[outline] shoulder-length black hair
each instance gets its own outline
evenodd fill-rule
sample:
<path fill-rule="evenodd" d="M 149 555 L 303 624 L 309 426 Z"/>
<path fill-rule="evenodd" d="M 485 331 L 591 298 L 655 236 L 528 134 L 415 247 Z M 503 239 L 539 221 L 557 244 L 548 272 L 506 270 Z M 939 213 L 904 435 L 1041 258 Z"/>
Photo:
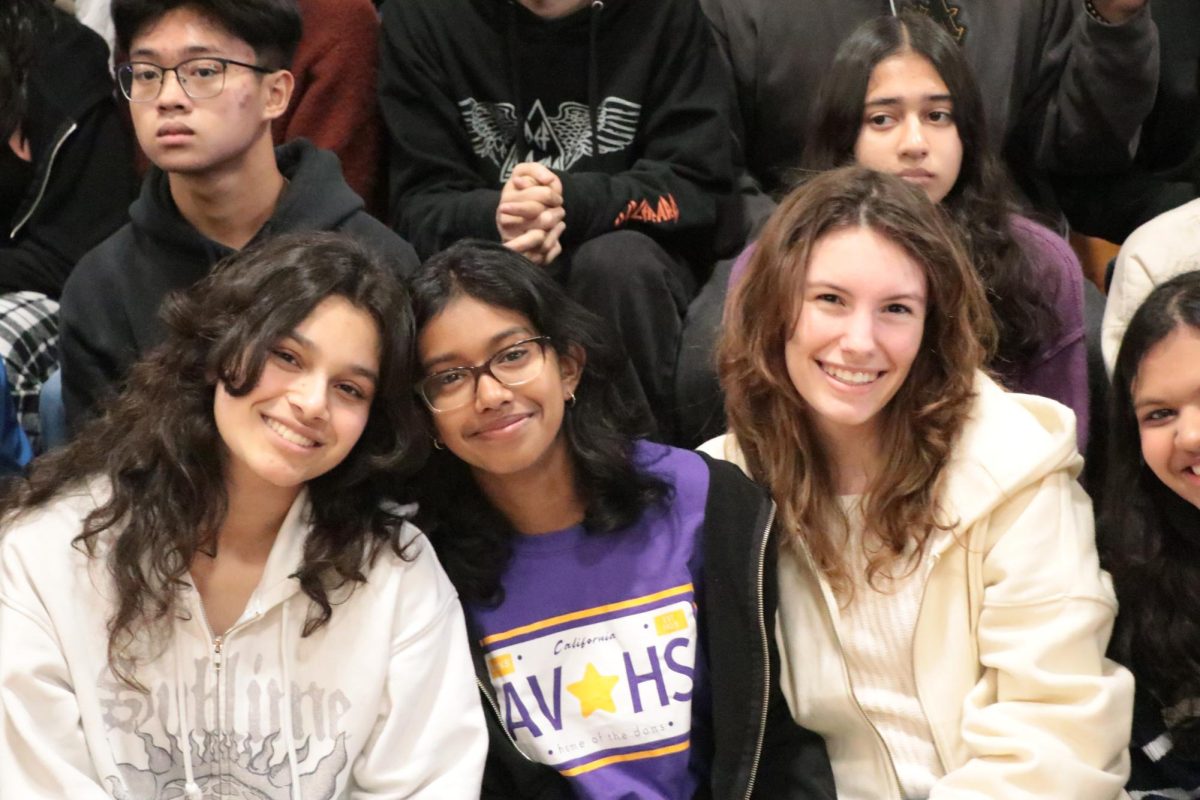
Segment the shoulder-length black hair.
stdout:
<path fill-rule="evenodd" d="M 214 420 L 215 385 L 220 380 L 232 396 L 246 395 L 257 384 L 270 351 L 327 298 L 340 296 L 372 316 L 380 339 L 380 368 L 367 426 L 343 462 L 307 484 L 311 506 L 311 527 L 296 576 L 315 607 L 303 628 L 306 636 L 327 622 L 333 613 L 329 593 L 344 585 L 365 580 L 364 571 L 385 545 L 404 556 L 395 501 L 404 477 L 414 472 L 425 456 L 427 440 L 411 389 L 415 374 L 415 327 L 406 293 L 396 277 L 353 240 L 335 233 L 283 235 L 232 255 L 187 292 L 169 297 L 161 312 L 170 330 L 167 340 L 132 368 L 124 391 L 66 447 L 36 460 L 28 479 L 8 484 L 0 498 L 0 512 L 6 520 L 49 501 L 63 490 L 99 476 L 111 487 L 111 497 L 88 515 L 76 543 L 95 558 L 103 548 L 119 600 L 109 624 L 109 661 L 124 679 L 136 686 L 133 671 L 119 666 L 138 660 L 129 647 L 139 628 L 163 622 L 176 612 L 177 593 L 197 551 L 216 552 L 216 534 L 227 515 L 226 450 Z M 100 534 L 115 531 L 111 547 L 100 548 Z"/>
<path fill-rule="evenodd" d="M 1115 658 L 1130 667 L 1140 684 L 1166 708 L 1200 695 L 1200 511 L 1162 483 L 1143 460 L 1132 388 L 1144 356 L 1181 325 L 1200 331 L 1200 275 L 1199 271 L 1182 274 L 1156 287 L 1133 316 L 1123 338 L 1115 366 L 1110 400 L 1108 482 L 1099 526 L 1102 561 L 1114 579 L 1120 607 L 1110 651 Z M 1171 727 L 1176 749 L 1200 758 L 1200 715 L 1190 713 Z M 1179 369 L 1200 370 L 1200 364 L 1179 364 Z"/>
<path fill-rule="evenodd" d="M 537 334 L 548 336 L 560 358 L 582 351 L 585 361 L 574 404 L 566 408 L 562 431 L 574 466 L 577 489 L 585 504 L 584 528 L 591 532 L 613 532 L 634 523 L 647 507 L 665 499 L 672 489 L 661 479 L 637 466 L 634 460 L 634 439 L 647 433 L 640 407 L 629 401 L 621 389 L 627 358 L 600 318 L 568 297 L 547 272 L 500 244 L 481 241 L 463 241 L 430 258 L 411 283 L 418 332 L 456 298 L 464 296 L 523 315 Z M 502 601 L 501 577 L 511 556 L 512 525 L 488 502 L 464 463 L 448 451 L 436 452 L 418 480 L 422 518 L 447 573 L 465 601 L 496 604 Z M 432 422 L 426 414 L 426 431 L 432 437 Z"/>
<path fill-rule="evenodd" d="M 953 101 L 953 117 L 962 146 L 962 161 L 957 181 L 941 203 L 959 228 L 970 257 L 984 285 L 998 333 L 997 347 L 989 367 L 1003 379 L 1018 371 L 1050 343 L 1059 330 L 1058 316 L 1044 292 L 1045 285 L 1013 236 L 1010 217 L 1018 210 L 1010 179 L 988 139 L 983 98 L 970 65 L 953 36 L 923 13 L 911 12 L 869 19 L 854 30 L 839 48 L 812 107 L 801 165 L 805 171 L 832 169 L 855 162 L 855 147 L 864 119 L 864 103 L 871 74 L 881 60 L 910 51 L 928 59 L 947 86 Z"/>

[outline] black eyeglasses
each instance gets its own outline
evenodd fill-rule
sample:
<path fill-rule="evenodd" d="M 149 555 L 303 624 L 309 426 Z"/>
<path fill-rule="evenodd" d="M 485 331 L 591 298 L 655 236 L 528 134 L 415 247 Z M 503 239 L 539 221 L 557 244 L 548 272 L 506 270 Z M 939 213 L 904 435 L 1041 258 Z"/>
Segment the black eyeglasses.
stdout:
<path fill-rule="evenodd" d="M 276 70 L 231 59 L 207 56 L 185 60 L 172 67 L 164 67 L 150 62 L 134 61 L 118 65 L 116 72 L 121 92 L 132 102 L 152 102 L 160 95 L 166 72 L 174 72 L 183 91 L 192 99 L 206 99 L 219 95 L 224 88 L 227 66 L 238 66 L 263 74 L 268 74 Z"/>
<path fill-rule="evenodd" d="M 456 367 L 434 373 L 419 381 L 415 388 L 430 409 L 435 412 L 451 411 L 469 404 L 475 397 L 479 376 L 486 374 L 505 386 L 512 387 L 532 381 L 540 375 L 545 361 L 545 345 L 551 341 L 549 336 L 538 336 L 519 341 L 505 347 L 495 353 L 484 363 L 469 367 Z"/>

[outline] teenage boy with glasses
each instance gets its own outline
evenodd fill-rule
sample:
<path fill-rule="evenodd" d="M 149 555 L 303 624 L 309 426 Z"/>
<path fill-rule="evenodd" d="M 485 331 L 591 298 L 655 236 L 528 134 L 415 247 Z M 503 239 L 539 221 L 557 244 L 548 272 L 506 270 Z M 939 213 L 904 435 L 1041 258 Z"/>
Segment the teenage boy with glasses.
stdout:
<path fill-rule="evenodd" d="M 62 305 L 63 392 L 69 424 L 74 430 L 123 377 L 130 364 L 165 335 L 156 311 L 165 295 L 203 278 L 220 258 L 264 237 L 290 231 L 333 230 L 352 233 L 407 275 L 418 265 L 414 249 L 362 210 L 362 201 L 346 186 L 336 157 L 301 140 L 273 148 L 270 123 L 285 112 L 295 83 L 287 67 L 301 35 L 301 18 L 293 0 L 114 0 L 112 10 L 120 51 L 128 53 L 128 61 L 117 66 L 118 83 L 127 98 L 138 142 L 153 165 L 130 212 L 131 222 L 83 258 L 64 290 Z"/>

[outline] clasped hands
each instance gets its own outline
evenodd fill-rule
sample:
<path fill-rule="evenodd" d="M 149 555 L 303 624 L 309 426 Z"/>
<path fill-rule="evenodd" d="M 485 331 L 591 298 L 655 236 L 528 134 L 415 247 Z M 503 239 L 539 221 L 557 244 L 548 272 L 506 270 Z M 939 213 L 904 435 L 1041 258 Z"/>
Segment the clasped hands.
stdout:
<path fill-rule="evenodd" d="M 502 242 L 509 248 L 523 255 L 536 264 L 548 265 L 563 252 L 559 239 L 565 229 L 562 184 L 558 176 L 543 164 L 531 162 L 518 163 L 502 189 L 496 213 L 496 223 Z"/>

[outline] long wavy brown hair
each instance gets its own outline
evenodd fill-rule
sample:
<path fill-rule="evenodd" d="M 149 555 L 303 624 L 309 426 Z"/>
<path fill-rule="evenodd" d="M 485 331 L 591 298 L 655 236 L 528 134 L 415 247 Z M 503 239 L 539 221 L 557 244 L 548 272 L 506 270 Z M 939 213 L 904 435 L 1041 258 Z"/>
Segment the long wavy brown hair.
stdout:
<path fill-rule="evenodd" d="M 806 171 L 821 170 L 854 163 L 856 142 L 862 129 L 867 88 L 875 67 L 889 57 L 912 52 L 929 60 L 953 97 L 953 121 L 962 146 L 962 161 L 957 181 L 939 205 L 957 226 L 964 248 L 984 287 L 997 336 L 989 368 L 1007 381 L 1022 374 L 1031 362 L 1052 345 L 1061 328 L 1058 312 L 1037 267 L 1014 234 L 1011 220 L 1021 212 L 1008 173 L 987 135 L 984 98 L 963 50 L 950 33 L 926 14 L 911 10 L 896 16 L 883 16 L 865 21 L 842 42 L 823 80 L 810 114 L 810 127 L 805 140 L 802 166 Z"/>
<path fill-rule="evenodd" d="M 948 221 L 920 190 L 895 177 L 852 166 L 821 173 L 792 191 L 767 222 L 749 265 L 726 309 L 717 358 L 729 425 L 742 450 L 751 476 L 770 489 L 776 500 L 785 542 L 804 543 L 821 571 L 840 594 L 848 595 L 853 585 L 846 557 L 847 519 L 836 498 L 831 460 L 818 435 L 812 411 L 793 385 L 785 363 L 785 346 L 797 322 L 808 262 L 815 243 L 828 232 L 849 227 L 867 227 L 894 242 L 924 268 L 929 288 L 922 344 L 908 376 L 882 413 L 883 466 L 869 482 L 863 507 L 865 525 L 885 546 L 869 557 L 867 577 L 870 582 L 916 544 L 916 559 L 923 553 L 930 534 L 953 523 L 938 516 L 937 487 L 974 396 L 974 380 L 991 347 L 994 331 L 984 291 Z"/>
<path fill-rule="evenodd" d="M 353 240 L 336 233 L 284 235 L 231 256 L 188 292 L 167 298 L 162 314 L 169 328 L 168 340 L 131 369 L 125 390 L 67 446 L 36 460 L 27 479 L 7 484 L 0 496 L 0 518 L 6 523 L 68 491 L 99 478 L 112 494 L 88 515 L 74 544 L 93 558 L 105 557 L 119 600 L 108 622 L 108 659 L 115 674 L 132 687 L 141 688 L 134 677 L 140 652 L 134 645 L 140 634 L 179 615 L 176 598 L 197 551 L 216 554 L 216 535 L 228 512 L 225 466 L 227 454 L 212 412 L 216 384 L 220 380 L 231 395 L 243 396 L 255 387 L 271 348 L 296 328 L 321 301 L 337 295 L 372 316 L 380 337 L 380 371 L 367 425 L 355 446 L 340 464 L 307 484 L 311 506 L 311 526 L 295 576 L 313 604 L 302 632 L 306 637 L 332 618 L 331 592 L 365 580 L 364 570 L 386 546 L 403 558 L 407 543 L 401 541 L 400 491 L 427 454 L 423 426 L 411 390 L 415 373 L 415 329 L 407 295 L 396 277 Z"/>

